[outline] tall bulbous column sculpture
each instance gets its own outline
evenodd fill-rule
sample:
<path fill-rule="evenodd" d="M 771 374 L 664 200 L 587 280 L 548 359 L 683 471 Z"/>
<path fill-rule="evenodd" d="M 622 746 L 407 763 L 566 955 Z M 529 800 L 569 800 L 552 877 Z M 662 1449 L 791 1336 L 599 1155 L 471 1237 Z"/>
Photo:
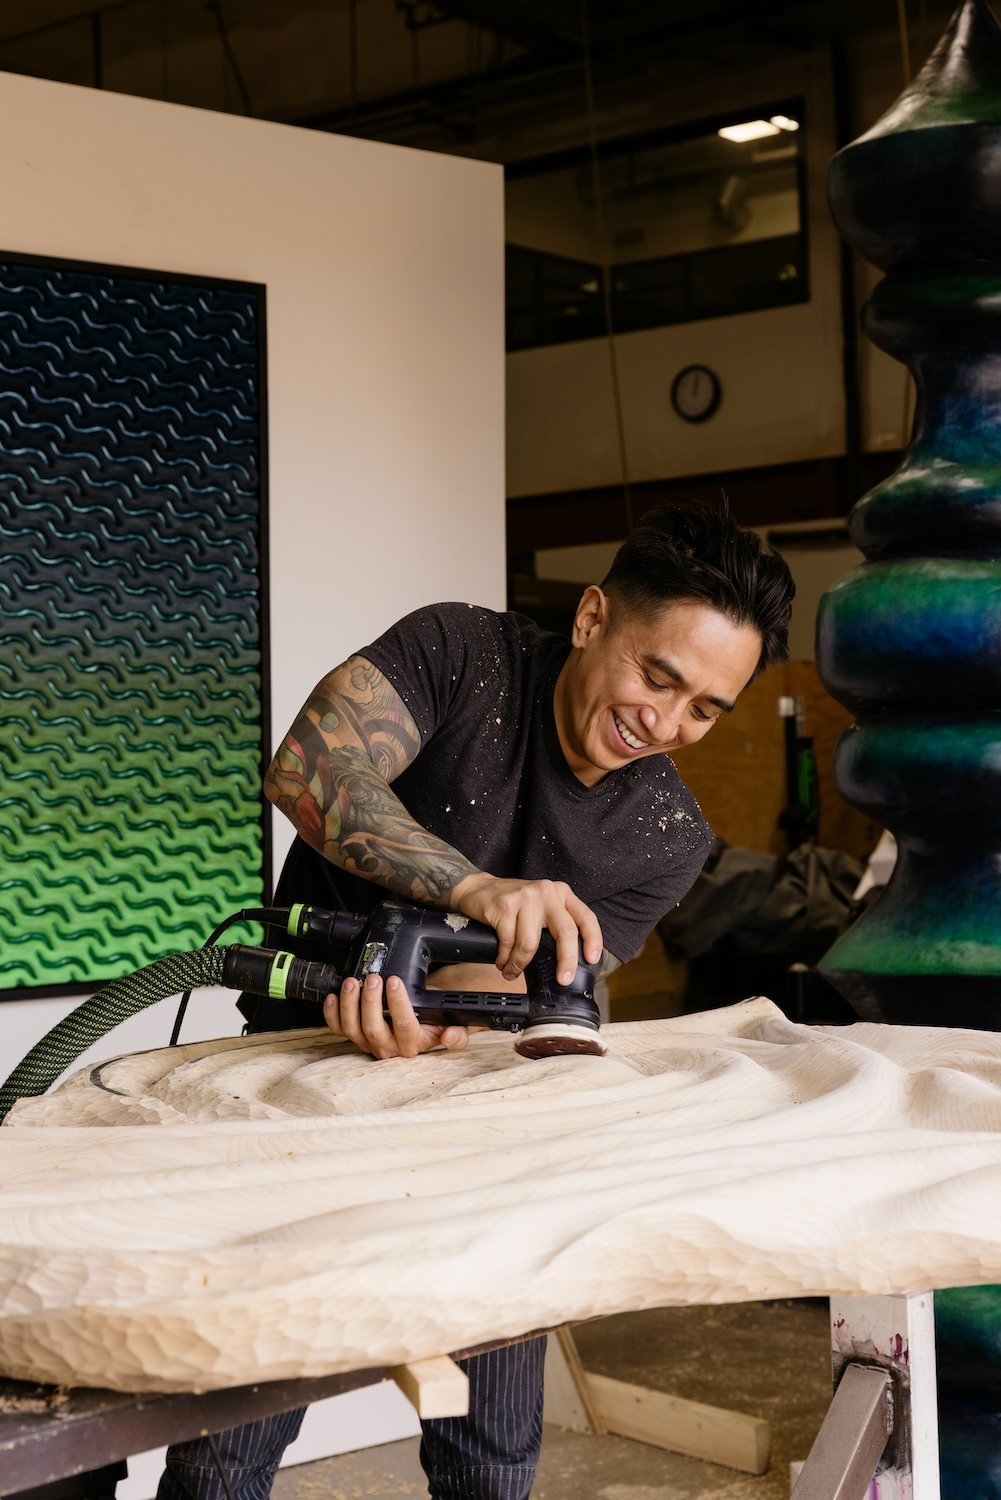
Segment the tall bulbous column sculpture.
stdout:
<path fill-rule="evenodd" d="M 894 832 L 899 858 L 887 890 L 827 953 L 820 967 L 863 1017 L 906 1023 L 1001 1029 L 1001 30 L 983 0 L 965 0 L 921 73 L 878 124 L 833 158 L 828 182 L 832 211 L 841 234 L 886 274 L 864 310 L 863 327 L 876 344 L 907 364 L 917 384 L 916 416 L 908 448 L 897 471 L 855 505 L 849 531 L 867 560 L 826 592 L 818 618 L 817 664 L 825 687 L 857 717 L 836 751 L 835 772 L 842 795 Z"/>

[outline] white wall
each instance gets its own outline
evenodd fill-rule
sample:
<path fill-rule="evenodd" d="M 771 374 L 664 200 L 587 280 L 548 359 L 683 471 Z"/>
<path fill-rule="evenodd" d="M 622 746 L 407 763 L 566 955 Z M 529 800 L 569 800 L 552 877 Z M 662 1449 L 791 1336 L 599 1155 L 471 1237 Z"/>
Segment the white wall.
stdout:
<path fill-rule="evenodd" d="M 440 598 L 461 598 L 503 608 L 503 182 L 497 166 L 0 74 L 0 250 L 259 282 L 267 285 L 270 477 L 272 740 L 279 740 L 311 687 L 324 672 L 412 607 Z M 74 1001 L 35 1000 L 0 1005 L 2 1077 Z M 166 1044 L 174 1006 L 167 1001 L 110 1034 L 87 1059 Z M 229 994 L 196 994 L 184 1038 L 233 1034 L 240 1020 Z M 276 828 L 276 869 L 290 840 L 290 829 Z M 395 1418 L 381 1436 L 401 1435 Z"/>
<path fill-rule="evenodd" d="M 495 605 L 503 604 L 502 173 L 496 166 L 0 74 L 0 197 L 5 205 L 0 249 L 260 282 L 267 285 L 273 741 L 280 738 L 312 685 L 325 671 L 406 611 L 432 599 L 457 596 Z M 281 858 L 290 836 L 279 826 L 277 857 Z"/>

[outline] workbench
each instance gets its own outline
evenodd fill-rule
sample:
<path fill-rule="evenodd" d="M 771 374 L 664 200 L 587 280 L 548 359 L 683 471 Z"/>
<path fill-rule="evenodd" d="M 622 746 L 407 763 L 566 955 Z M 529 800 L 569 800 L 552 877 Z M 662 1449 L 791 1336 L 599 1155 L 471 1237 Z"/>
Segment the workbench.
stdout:
<path fill-rule="evenodd" d="M 128 1456 L 301 1407 L 394 1377 L 420 1408 L 414 1380 L 402 1372 L 371 1367 L 323 1377 L 248 1385 L 209 1392 L 157 1395 L 39 1386 L 0 1378 L 0 1500 L 90 1500 L 112 1494 Z M 930 1292 L 891 1297 L 839 1297 L 831 1299 L 832 1361 L 835 1392 L 830 1411 L 796 1482 L 794 1500 L 853 1500 L 867 1489 L 873 1500 L 939 1500 L 933 1301 Z M 582 1431 L 611 1432 L 760 1474 L 768 1467 L 770 1440 L 765 1423 L 676 1398 L 655 1397 L 647 1420 L 639 1420 L 647 1392 L 623 1386 L 634 1414 L 624 1420 L 601 1409 L 600 1387 L 618 1384 L 588 1377 L 579 1364 L 569 1329 L 551 1330 L 550 1353 L 559 1363 L 547 1369 L 547 1382 L 568 1376 L 584 1410 Z M 729 1440 L 724 1448 L 714 1428 L 725 1417 Z M 499 1346 L 495 1342 L 461 1352 L 460 1358 Z M 460 1410 L 456 1405 L 423 1414 L 443 1415 Z M 418 1376 L 421 1365 L 402 1367 Z"/>
<path fill-rule="evenodd" d="M 58 1481 L 79 1480 L 79 1490 L 71 1483 L 59 1484 L 59 1496 L 95 1493 L 93 1471 L 107 1468 L 136 1453 L 308 1405 L 388 1378 L 385 1369 L 373 1368 L 310 1379 L 269 1382 L 209 1392 L 164 1395 L 122 1393 L 104 1390 L 61 1388 L 0 1379 L 0 1495 L 6 1500 L 15 1495 L 27 1500 Z M 108 1493 L 116 1475 L 108 1473 Z"/>
<path fill-rule="evenodd" d="M 165 1412 L 193 1388 L 215 1387 L 221 1408 L 199 1407 L 194 1431 L 232 1425 L 233 1387 L 254 1377 L 260 1390 L 297 1373 L 292 1403 L 317 1399 L 331 1370 L 350 1388 L 377 1380 L 379 1369 L 628 1309 L 836 1294 L 854 1303 L 831 1332 L 840 1394 L 822 1448 L 857 1460 L 805 1464 L 801 1499 L 836 1493 L 849 1472 L 881 1465 L 891 1427 L 928 1435 L 908 1474 L 895 1437 L 891 1465 L 914 1500 L 935 1500 L 934 1340 L 928 1291 L 1001 1283 L 1001 1035 L 944 1028 L 797 1025 L 759 998 L 712 1013 L 606 1027 L 607 1058 L 519 1060 L 505 1038 L 480 1035 L 461 1054 L 431 1053 L 409 1066 L 387 1068 L 345 1050 L 323 1030 L 217 1040 L 115 1059 L 77 1074 L 53 1093 L 17 1104 L 0 1134 L 0 1368 L 45 1382 L 160 1390 L 143 1401 L 143 1449 L 158 1442 L 148 1411 Z M 129 1439 L 103 1434 L 92 1459 L 76 1451 L 73 1467 L 128 1453 Z M 645 1431 L 665 1432 L 661 1414 L 640 1398 Z M 137 1400 L 114 1397 L 110 1404 L 127 1415 Z M 915 1407 L 917 1363 L 926 1395 Z M 12 1465 L 0 1481 L 15 1494 Z M 32 1468 L 17 1483 L 43 1483 Z M 750 1461 L 761 1462 L 754 1428 Z"/>

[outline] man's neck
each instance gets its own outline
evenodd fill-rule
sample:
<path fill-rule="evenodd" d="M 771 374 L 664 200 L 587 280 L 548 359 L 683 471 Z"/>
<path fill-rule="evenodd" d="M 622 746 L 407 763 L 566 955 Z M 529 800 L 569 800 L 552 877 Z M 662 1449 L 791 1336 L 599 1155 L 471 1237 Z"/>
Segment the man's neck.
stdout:
<path fill-rule="evenodd" d="M 596 786 L 608 773 L 592 765 L 574 751 L 567 737 L 566 726 L 568 719 L 566 704 L 572 689 L 572 682 L 579 657 L 579 649 L 571 646 L 571 651 L 563 665 L 555 683 L 553 695 L 553 709 L 554 721 L 561 750 L 568 767 L 577 780 L 587 787 Z"/>

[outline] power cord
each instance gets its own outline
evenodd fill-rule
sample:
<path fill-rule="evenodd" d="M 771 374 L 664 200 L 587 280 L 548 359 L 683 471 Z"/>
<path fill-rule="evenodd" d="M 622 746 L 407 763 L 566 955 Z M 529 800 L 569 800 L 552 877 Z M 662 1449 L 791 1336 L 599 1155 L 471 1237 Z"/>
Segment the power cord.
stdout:
<path fill-rule="evenodd" d="M 204 946 L 209 947 L 215 946 L 222 934 L 231 926 L 241 921 L 262 923 L 266 926 L 283 924 L 288 915 L 288 909 L 260 908 L 240 910 L 227 916 L 210 935 Z M 192 992 L 190 988 L 182 994 L 169 1042 L 170 1046 L 177 1045 L 180 1031 Z"/>

